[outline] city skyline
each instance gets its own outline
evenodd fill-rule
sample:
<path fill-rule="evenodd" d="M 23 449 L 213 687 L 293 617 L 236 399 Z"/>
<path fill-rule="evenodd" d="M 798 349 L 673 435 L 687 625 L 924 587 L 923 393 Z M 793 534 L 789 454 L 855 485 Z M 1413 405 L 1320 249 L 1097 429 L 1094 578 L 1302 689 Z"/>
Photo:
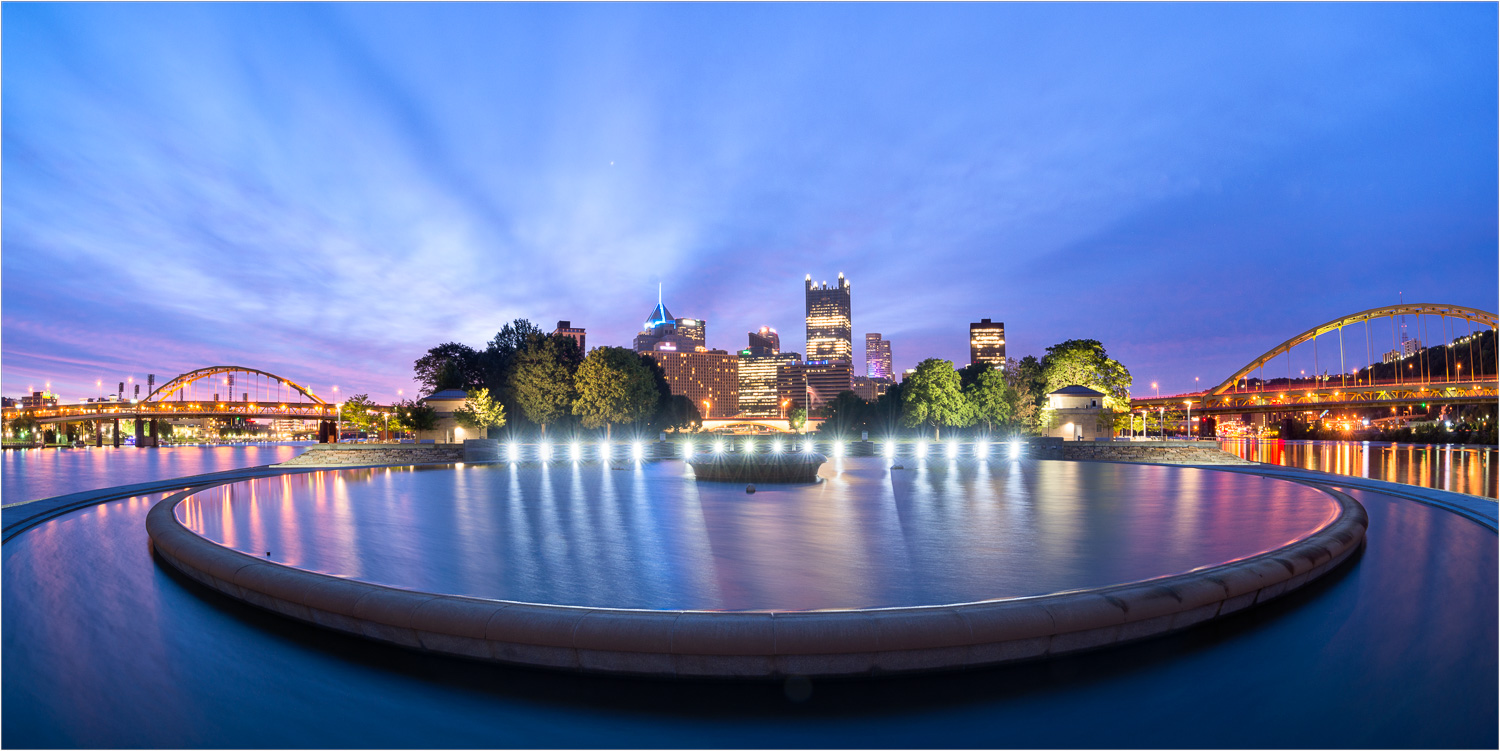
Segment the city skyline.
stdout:
<path fill-rule="evenodd" d="M 1406 299 L 1496 309 L 1495 7 L 1441 6 L 468 7 L 340 6 L 10 6 L 5 9 L 4 395 L 14 397 L 47 383 L 69 400 L 110 393 L 115 382 L 227 363 L 265 369 L 327 392 L 415 395 L 411 361 L 445 340 L 481 346 L 514 317 L 585 328 L 590 345 L 630 346 L 652 287 L 662 283 L 675 308 L 715 324 L 707 347 L 738 351 L 743 333 L 767 324 L 783 332 L 783 349 L 804 352 L 795 285 L 806 272 L 860 279 L 852 338 L 878 331 L 894 342 L 897 374 L 928 357 L 967 361 L 967 323 L 986 315 L 1008 323 L 1007 354 L 1016 359 L 1067 339 L 1096 338 L 1135 375 L 1135 393 L 1188 391 L 1219 379 L 1288 336 L 1345 314 Z"/>

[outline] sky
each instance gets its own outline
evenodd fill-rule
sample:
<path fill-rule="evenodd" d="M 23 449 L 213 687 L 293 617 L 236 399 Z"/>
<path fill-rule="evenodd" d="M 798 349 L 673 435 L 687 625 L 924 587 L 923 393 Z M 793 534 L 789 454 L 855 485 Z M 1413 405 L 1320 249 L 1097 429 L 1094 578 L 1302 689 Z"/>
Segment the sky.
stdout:
<path fill-rule="evenodd" d="M 966 364 L 968 322 L 1003 320 L 1012 358 L 1070 339 L 1096 339 L 1135 376 L 1134 393 L 1191 391 L 1195 377 L 1216 382 L 1297 332 L 1353 312 L 1406 300 L 1497 309 L 1497 7 L 1493 4 L 630 4 L 6 4 L 1 8 L 0 392 L 15 397 L 48 383 L 67 400 L 95 395 L 96 384 L 228 364 L 274 372 L 326 394 L 413 395 L 412 360 L 447 340 L 482 347 L 506 321 L 526 317 L 548 331 L 563 318 L 587 330 L 589 346 L 628 346 L 655 303 L 658 283 L 673 314 L 708 320 L 708 346 L 734 351 L 762 324 L 779 329 L 784 350 L 803 349 L 803 278 L 851 280 L 856 358 L 869 331 L 890 338 L 897 370 L 932 356 Z"/>

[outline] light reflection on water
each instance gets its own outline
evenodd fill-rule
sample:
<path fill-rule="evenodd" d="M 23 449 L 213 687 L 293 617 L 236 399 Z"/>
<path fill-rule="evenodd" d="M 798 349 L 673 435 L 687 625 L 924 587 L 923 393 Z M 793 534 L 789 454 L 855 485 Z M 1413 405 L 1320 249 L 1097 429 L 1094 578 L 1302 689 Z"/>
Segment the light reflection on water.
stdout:
<path fill-rule="evenodd" d="M 400 587 L 490 598 L 578 605 L 664 609 L 795 610 L 934 604 L 1031 595 L 1152 578 L 1256 554 L 1298 538 L 1332 519 L 1338 508 L 1327 495 L 1294 483 L 1206 470 L 1064 462 L 930 462 L 891 472 L 880 458 L 848 458 L 825 464 L 819 484 L 763 486 L 752 496 L 739 484 L 696 482 L 682 462 L 662 462 L 615 470 L 598 464 L 536 466 L 470 465 L 457 468 L 348 470 L 262 479 L 205 490 L 179 506 L 179 517 L 193 530 L 236 549 L 293 566 Z"/>
<path fill-rule="evenodd" d="M 1240 439 L 1219 442 L 1222 449 L 1241 458 L 1278 465 L 1464 493 L 1492 498 L 1500 498 L 1500 457 L 1494 447 L 1463 445 L 1425 445 L 1371 442 L 1335 441 L 1297 441 Z"/>
<path fill-rule="evenodd" d="M 266 444 L 146 448 L 125 447 L 0 450 L 0 484 L 6 504 L 34 500 L 83 491 L 283 462 L 302 452 L 308 444 Z"/>

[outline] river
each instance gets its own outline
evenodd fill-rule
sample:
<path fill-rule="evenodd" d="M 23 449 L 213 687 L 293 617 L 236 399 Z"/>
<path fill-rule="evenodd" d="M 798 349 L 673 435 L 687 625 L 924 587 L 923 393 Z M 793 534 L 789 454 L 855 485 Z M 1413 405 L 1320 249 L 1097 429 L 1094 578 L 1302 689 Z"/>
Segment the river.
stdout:
<path fill-rule="evenodd" d="M 1219 442 L 1225 451 L 1249 460 L 1278 465 L 1444 490 L 1491 498 L 1500 498 L 1500 461 L 1495 447 L 1444 444 L 1432 445 L 1347 441 L 1314 441 L 1239 439 Z"/>

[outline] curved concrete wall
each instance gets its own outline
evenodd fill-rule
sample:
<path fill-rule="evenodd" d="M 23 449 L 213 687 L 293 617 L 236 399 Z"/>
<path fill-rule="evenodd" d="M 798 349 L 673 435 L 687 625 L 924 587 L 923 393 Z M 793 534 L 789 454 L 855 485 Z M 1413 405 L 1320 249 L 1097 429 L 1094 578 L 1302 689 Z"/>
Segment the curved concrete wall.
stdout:
<path fill-rule="evenodd" d="M 161 500 L 149 513 L 146 526 L 156 552 L 165 562 L 226 595 L 309 623 L 414 649 L 500 662 L 574 670 L 666 676 L 758 677 L 786 675 L 848 675 L 970 667 L 1046 657 L 1116 644 L 1178 630 L 1267 601 L 1323 575 L 1354 552 L 1363 540 L 1368 521 L 1364 509 L 1347 495 L 1324 488 L 1340 502 L 1341 512 L 1334 521 L 1306 538 L 1269 553 L 1184 574 L 1133 584 L 1032 598 L 925 607 L 816 612 L 740 612 L 650 611 L 529 604 L 414 592 L 313 573 L 261 560 L 219 545 L 191 532 L 176 519 L 173 508 L 193 490 Z"/>

